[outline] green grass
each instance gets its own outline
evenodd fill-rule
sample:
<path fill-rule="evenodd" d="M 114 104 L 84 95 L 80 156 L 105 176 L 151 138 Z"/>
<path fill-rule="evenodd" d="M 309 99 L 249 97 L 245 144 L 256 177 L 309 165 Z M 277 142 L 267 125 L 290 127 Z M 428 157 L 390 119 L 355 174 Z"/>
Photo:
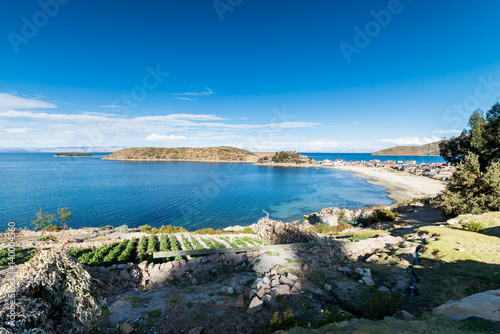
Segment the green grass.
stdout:
<path fill-rule="evenodd" d="M 487 235 L 498 237 L 500 238 L 500 212 L 492 212 L 477 216 L 468 216 L 460 217 L 460 223 L 456 226 L 466 229 L 465 226 L 473 223 L 477 223 L 481 224 L 485 229 L 481 232 Z"/>
<path fill-rule="evenodd" d="M 317 329 L 298 327 L 285 331 L 278 331 L 274 333 L 303 334 L 301 333 L 312 334 L 341 333 L 369 334 L 370 333 L 383 334 L 387 333 L 410 334 L 426 334 L 430 333 L 449 334 L 484 333 L 497 333 L 500 329 L 500 324 L 491 322 L 478 320 L 468 321 L 461 321 L 450 319 L 445 317 L 427 313 L 421 317 L 418 321 L 408 321 L 392 319 L 379 321 L 367 321 L 359 322 L 353 321 L 329 324 Z"/>
<path fill-rule="evenodd" d="M 354 233 L 352 237 L 353 240 L 358 241 L 367 239 L 375 237 L 379 235 L 380 234 L 385 233 L 382 231 L 373 230 L 369 230 L 367 231 L 362 231 Z"/>
<path fill-rule="evenodd" d="M 498 237 L 483 234 L 464 230 L 460 227 L 437 227 L 426 227 L 419 229 L 419 232 L 439 234 L 438 239 L 426 245 L 426 250 L 420 257 L 420 266 L 414 267 L 419 279 L 418 289 L 420 294 L 415 300 L 415 308 L 429 310 L 446 302 L 453 299 L 460 299 L 472 294 L 498 288 L 500 284 L 500 243 Z"/>

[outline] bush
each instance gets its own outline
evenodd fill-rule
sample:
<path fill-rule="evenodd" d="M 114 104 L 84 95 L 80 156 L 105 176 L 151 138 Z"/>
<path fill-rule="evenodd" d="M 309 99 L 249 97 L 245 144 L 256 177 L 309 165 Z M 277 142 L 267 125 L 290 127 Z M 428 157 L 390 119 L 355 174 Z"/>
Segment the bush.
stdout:
<path fill-rule="evenodd" d="M 471 221 L 469 222 L 461 223 L 463 228 L 468 231 L 481 233 L 482 232 L 485 230 L 485 226 L 480 222 Z"/>
<path fill-rule="evenodd" d="M 45 226 L 46 227 L 42 228 L 42 231 L 47 232 L 57 232 L 61 230 L 61 228 L 60 227 L 53 224 L 49 224 L 51 225 Z"/>
<path fill-rule="evenodd" d="M 204 228 L 202 229 L 197 230 L 193 233 L 200 234 L 222 234 L 222 231 L 220 230 L 215 230 L 212 228 Z"/>
<path fill-rule="evenodd" d="M 478 156 L 470 154 L 466 157 L 464 161 L 459 164 L 456 171 L 453 176 L 452 180 L 447 184 L 445 191 L 438 196 L 431 204 L 441 207 L 445 213 L 449 215 L 472 214 L 481 214 L 490 211 L 500 211 L 500 163 L 496 162 L 488 166 L 485 172 L 482 173 Z"/>
<path fill-rule="evenodd" d="M 41 237 L 35 240 L 38 241 L 48 241 L 57 242 L 58 240 L 58 238 L 52 235 L 48 235 L 48 236 Z"/>
<path fill-rule="evenodd" d="M 343 231 L 352 227 L 351 225 L 343 222 L 339 222 L 338 225 L 331 227 L 331 232 L 335 234 L 335 233 L 339 233 Z"/>
<path fill-rule="evenodd" d="M 374 212 L 369 216 L 369 220 L 371 223 L 389 221 L 394 221 L 396 217 L 394 213 L 392 211 L 388 210 L 379 210 Z"/>
<path fill-rule="evenodd" d="M 176 233 L 180 233 L 189 232 L 183 227 L 169 225 L 165 226 L 161 226 L 159 230 L 158 231 L 159 233 L 170 234 Z"/>
<path fill-rule="evenodd" d="M 319 223 L 315 223 L 313 227 L 313 231 L 317 233 L 327 233 L 331 232 L 331 228 L 328 224 L 324 223 L 317 222 Z"/>
<path fill-rule="evenodd" d="M 139 227 L 139 232 L 146 233 L 150 233 L 151 229 L 152 229 L 151 226 L 146 224 L 147 225 L 143 225 Z"/>
<path fill-rule="evenodd" d="M 117 233 L 118 232 L 124 233 L 128 233 L 129 230 L 127 225 L 122 225 L 116 228 Z"/>
<path fill-rule="evenodd" d="M 298 324 L 297 320 L 294 317 L 292 310 L 289 309 L 284 312 L 283 317 L 279 317 L 279 314 L 276 310 L 273 314 L 267 325 L 267 326 L 271 333 L 280 330 L 287 330 L 291 328 L 296 327 Z"/>

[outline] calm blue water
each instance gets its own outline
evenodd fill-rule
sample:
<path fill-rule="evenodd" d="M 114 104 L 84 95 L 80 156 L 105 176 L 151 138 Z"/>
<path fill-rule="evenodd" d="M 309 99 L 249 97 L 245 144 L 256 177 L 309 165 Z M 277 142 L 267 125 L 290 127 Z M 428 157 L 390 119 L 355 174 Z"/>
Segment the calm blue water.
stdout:
<path fill-rule="evenodd" d="M 391 204 L 391 200 L 386 197 L 385 188 L 368 184 L 363 179 L 352 176 L 347 172 L 328 169 L 258 167 L 250 164 L 166 162 L 126 162 L 101 160 L 102 154 L 94 157 L 68 158 L 54 158 L 52 154 L 0 154 L 0 225 L 0 230 L 7 228 L 8 221 L 15 221 L 19 227 L 29 226 L 39 208 L 55 213 L 58 206 L 68 206 L 76 217 L 69 222 L 72 227 L 86 226 L 119 225 L 126 224 L 133 228 L 146 223 L 155 226 L 169 224 L 183 226 L 191 230 L 203 227 L 221 228 L 237 224 L 252 224 L 265 215 L 262 210 L 269 212 L 272 218 L 290 220 L 329 206 L 356 208 L 362 207 L 366 204 Z"/>

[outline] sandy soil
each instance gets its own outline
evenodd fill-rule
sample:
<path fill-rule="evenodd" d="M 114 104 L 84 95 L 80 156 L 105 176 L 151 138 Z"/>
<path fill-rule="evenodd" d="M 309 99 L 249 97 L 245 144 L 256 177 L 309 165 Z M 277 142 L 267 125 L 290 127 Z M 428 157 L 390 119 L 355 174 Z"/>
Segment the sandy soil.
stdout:
<path fill-rule="evenodd" d="M 389 193 L 388 197 L 392 199 L 396 202 L 401 202 L 412 198 L 433 196 L 444 190 L 446 183 L 426 177 L 418 176 L 403 172 L 397 172 L 383 168 L 366 167 L 358 166 L 336 166 L 333 168 L 340 170 L 353 172 L 352 174 L 359 177 L 366 178 L 368 183 L 385 187 Z"/>

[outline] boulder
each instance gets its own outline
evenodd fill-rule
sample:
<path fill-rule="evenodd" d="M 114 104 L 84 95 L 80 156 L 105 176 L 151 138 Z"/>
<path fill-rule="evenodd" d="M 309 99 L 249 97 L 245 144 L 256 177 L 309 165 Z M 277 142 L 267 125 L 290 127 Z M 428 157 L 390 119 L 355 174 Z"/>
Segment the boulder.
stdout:
<path fill-rule="evenodd" d="M 220 289 L 220 291 L 221 293 L 227 295 L 232 295 L 234 293 L 234 289 L 232 287 L 228 286 L 225 286 Z"/>
<path fill-rule="evenodd" d="M 394 315 L 392 315 L 398 319 L 399 319 L 407 321 L 416 321 L 417 319 L 415 316 L 408 312 L 404 310 L 401 310 Z"/>
<path fill-rule="evenodd" d="M 254 297 L 253 297 L 250 303 L 247 313 L 254 313 L 259 311 L 262 309 L 263 301 L 261 300 L 256 296 Z"/>
<path fill-rule="evenodd" d="M 190 334 L 198 334 L 202 333 L 203 329 L 203 327 L 197 327 L 192 329 L 187 333 Z"/>
<path fill-rule="evenodd" d="M 211 254 L 207 257 L 208 261 L 209 261 L 213 263 L 218 263 L 220 259 L 220 256 L 217 254 Z"/>
<path fill-rule="evenodd" d="M 371 286 L 375 286 L 375 284 L 371 277 L 365 276 L 364 277 L 363 275 L 362 280 L 366 285 Z"/>
<path fill-rule="evenodd" d="M 267 305 L 268 305 L 273 308 L 277 309 L 279 306 L 277 302 L 272 298 L 270 294 L 267 294 L 263 296 L 262 301 Z"/>
<path fill-rule="evenodd" d="M 285 284 L 281 284 L 281 285 L 276 286 L 276 290 L 275 290 L 278 295 L 282 295 L 289 296 L 291 293 L 290 288 L 289 286 Z"/>
<path fill-rule="evenodd" d="M 125 269 L 120 271 L 120 278 L 124 280 L 130 280 L 131 276 L 130 275 L 127 271 L 127 269 L 126 271 Z"/>
<path fill-rule="evenodd" d="M 463 320 L 473 316 L 492 321 L 500 321 L 500 290 L 490 290 L 484 292 L 472 295 L 459 300 L 452 300 L 440 306 L 433 309 L 434 313 L 443 315 L 456 320 Z"/>
<path fill-rule="evenodd" d="M 134 332 L 135 329 L 133 328 L 131 324 L 124 322 L 126 323 L 121 324 L 119 328 L 120 334 L 129 334 L 133 332 Z"/>
<path fill-rule="evenodd" d="M 140 270 L 145 270 L 147 267 L 147 261 L 144 261 L 140 263 L 139 264 L 138 266 Z"/>

